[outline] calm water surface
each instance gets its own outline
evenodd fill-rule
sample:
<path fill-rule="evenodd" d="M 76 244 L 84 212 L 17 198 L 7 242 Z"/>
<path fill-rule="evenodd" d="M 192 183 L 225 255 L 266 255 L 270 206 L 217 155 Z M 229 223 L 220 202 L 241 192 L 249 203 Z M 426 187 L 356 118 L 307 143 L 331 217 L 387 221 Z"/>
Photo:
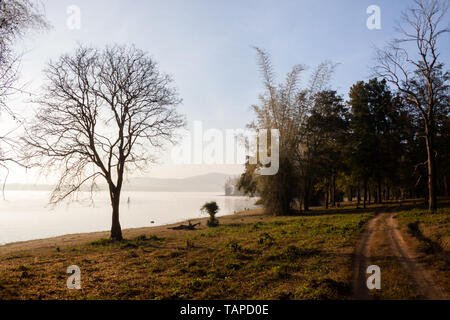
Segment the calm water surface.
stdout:
<path fill-rule="evenodd" d="M 5 191 L 6 200 L 0 200 L 0 244 L 13 242 L 47 238 L 61 235 L 109 230 L 111 225 L 111 210 L 107 192 L 95 193 L 94 204 L 84 203 L 77 203 L 63 204 L 53 209 L 47 206 L 49 194 L 47 191 Z M 255 208 L 256 198 L 240 197 L 226 197 L 217 192 L 208 193 L 202 192 L 123 192 L 120 218 L 122 229 L 163 225 L 177 222 L 192 218 L 206 217 L 200 213 L 199 209 L 206 201 L 216 201 L 221 209 L 218 216 L 229 214 L 249 208 Z M 126 203 L 129 196 L 130 204 Z"/>

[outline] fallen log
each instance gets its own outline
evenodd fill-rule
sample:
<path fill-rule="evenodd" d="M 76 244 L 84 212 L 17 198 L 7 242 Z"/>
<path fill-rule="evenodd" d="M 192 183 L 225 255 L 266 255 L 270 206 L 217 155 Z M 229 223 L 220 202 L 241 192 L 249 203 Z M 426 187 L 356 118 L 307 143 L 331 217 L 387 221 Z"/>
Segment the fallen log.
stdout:
<path fill-rule="evenodd" d="M 170 227 L 167 229 L 176 230 L 196 230 L 195 227 L 201 225 L 201 223 L 191 224 L 191 222 L 189 222 L 189 225 L 180 225 L 176 227 Z"/>

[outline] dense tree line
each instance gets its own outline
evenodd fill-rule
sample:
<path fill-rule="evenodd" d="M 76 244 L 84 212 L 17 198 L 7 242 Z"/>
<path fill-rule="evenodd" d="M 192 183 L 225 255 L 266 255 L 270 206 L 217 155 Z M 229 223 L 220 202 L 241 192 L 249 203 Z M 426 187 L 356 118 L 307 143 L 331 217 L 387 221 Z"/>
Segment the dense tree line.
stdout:
<path fill-rule="evenodd" d="M 368 204 L 398 199 L 427 197 L 427 155 L 425 151 L 425 141 L 419 115 L 402 99 L 400 94 L 391 90 L 386 81 L 374 78 L 367 82 L 361 81 L 351 87 L 348 102 L 334 90 L 323 90 L 314 94 L 310 108 L 302 118 L 302 125 L 298 124 L 296 146 L 287 146 L 292 137 L 281 134 L 280 151 L 280 172 L 274 176 L 259 176 L 255 165 L 247 164 L 246 169 L 239 182 L 239 187 L 248 194 L 253 195 L 259 193 L 265 206 L 273 213 L 285 214 L 297 208 L 307 211 L 311 205 L 336 206 L 343 201 L 354 201 L 364 207 Z M 437 155 L 438 181 L 438 195 L 449 196 L 449 181 L 450 173 L 448 160 L 450 156 L 450 119 L 448 105 L 442 109 L 436 120 L 436 136 L 435 151 Z M 284 119 L 281 127 L 288 128 L 288 123 L 299 119 Z"/>
<path fill-rule="evenodd" d="M 322 64 L 313 75 L 309 87 L 301 88 L 297 86 L 299 76 L 304 68 L 296 66 L 287 76 L 284 84 L 274 84 L 272 67 L 267 53 L 257 48 L 266 91 L 261 95 L 260 104 L 254 108 L 257 120 L 249 126 L 255 129 L 280 129 L 280 169 L 276 176 L 261 176 L 257 165 L 248 164 L 238 184 L 239 188 L 251 195 L 258 193 L 266 209 L 273 214 L 287 214 L 298 208 L 307 212 L 311 205 L 337 206 L 344 200 L 355 201 L 364 207 L 371 203 L 381 203 L 387 200 L 424 197 L 431 211 L 437 211 L 437 196 L 449 196 L 450 120 L 449 85 L 450 75 L 440 57 L 438 47 L 442 37 L 450 31 L 447 27 L 442 27 L 449 7 L 449 2 L 435 0 L 414 0 L 415 5 L 403 14 L 403 25 L 398 26 L 402 37 L 394 40 L 385 49 L 376 51 L 375 77 L 368 81 L 358 81 L 350 88 L 347 101 L 335 91 L 329 89 L 328 82 L 333 72 L 333 64 Z M 408 48 L 404 43 L 413 43 Z"/>

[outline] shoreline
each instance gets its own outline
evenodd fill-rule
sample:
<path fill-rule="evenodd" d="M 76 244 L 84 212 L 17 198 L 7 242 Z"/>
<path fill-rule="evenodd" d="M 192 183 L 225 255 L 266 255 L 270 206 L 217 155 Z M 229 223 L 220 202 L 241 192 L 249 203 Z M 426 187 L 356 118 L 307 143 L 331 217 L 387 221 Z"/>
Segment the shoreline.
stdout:
<path fill-rule="evenodd" d="M 13 242 L 0 245 L 0 255 L 4 255 L 27 251 L 44 250 L 53 249 L 63 247 L 79 245 L 94 241 L 103 238 L 110 238 L 110 230 L 106 231 L 101 231 L 81 233 L 69 234 L 46 238 Z M 143 234 L 149 234 L 161 236 L 170 236 L 170 234 L 179 233 L 185 233 L 187 234 L 193 231 L 173 230 L 168 228 L 180 225 L 181 224 L 185 224 L 189 221 L 196 223 L 201 222 L 202 224 L 195 230 L 200 230 L 207 229 L 206 224 L 207 217 L 199 218 L 188 219 L 173 223 L 156 226 L 152 226 L 135 228 L 123 229 L 122 231 L 124 239 L 129 238 L 133 238 Z M 255 216 L 259 216 L 263 215 L 261 208 L 238 212 L 221 216 L 218 216 L 219 221 L 229 222 L 235 220 L 241 219 L 244 217 Z"/>
<path fill-rule="evenodd" d="M 109 205 L 104 206 L 102 197 L 92 203 L 82 203 L 72 207 L 65 207 L 49 208 L 48 203 L 41 199 L 41 195 L 33 195 L 33 203 L 32 207 L 21 205 L 15 205 L 15 202 L 23 202 L 23 196 L 16 197 L 11 194 L 12 199 L 0 201 L 0 206 L 5 217 L 1 217 L 3 222 L 1 230 L 5 232 L 0 240 L 0 248 L 14 244 L 40 240 L 44 240 L 88 233 L 96 233 L 101 234 L 110 231 L 111 210 Z M 169 226 L 187 221 L 201 219 L 207 215 L 198 214 L 198 209 L 194 212 L 192 204 L 183 210 L 177 206 L 173 206 L 172 210 L 167 210 L 160 205 L 164 204 L 157 193 L 152 193 L 151 199 L 156 200 L 156 208 L 161 208 L 156 212 L 156 216 L 152 216 L 146 213 L 146 192 L 141 192 L 145 194 L 137 196 L 136 209 L 133 203 L 127 207 L 125 202 L 121 206 L 121 210 L 129 214 L 128 220 L 123 221 L 122 230 L 160 227 Z M 213 199 L 225 206 L 223 213 L 219 212 L 218 217 L 234 214 L 247 208 L 257 209 L 261 206 L 255 205 L 258 197 L 236 196 L 227 196 L 222 192 L 194 192 L 192 197 L 190 192 L 159 192 L 163 198 L 178 199 L 184 200 L 186 194 L 186 198 L 197 198 Z M 15 214 L 22 214 L 27 218 L 30 210 L 45 220 L 52 219 L 51 214 L 62 213 L 63 218 L 56 218 L 57 223 L 53 224 L 52 221 L 43 222 L 39 221 L 37 227 L 35 222 L 23 221 L 18 220 L 9 226 L 8 221 L 10 215 L 14 222 Z M 94 219 L 91 226 L 90 218 L 86 213 L 96 213 L 97 207 L 102 216 Z M 66 214 L 73 226 L 60 229 L 58 223 L 62 223 L 70 226 L 64 218 Z M 73 218 L 73 214 L 81 213 L 81 219 L 77 217 Z M 232 200 L 233 205 L 226 207 L 226 202 Z M 46 191 L 34 191 L 30 193 L 46 193 Z M 46 227 L 50 223 L 51 227 Z"/>

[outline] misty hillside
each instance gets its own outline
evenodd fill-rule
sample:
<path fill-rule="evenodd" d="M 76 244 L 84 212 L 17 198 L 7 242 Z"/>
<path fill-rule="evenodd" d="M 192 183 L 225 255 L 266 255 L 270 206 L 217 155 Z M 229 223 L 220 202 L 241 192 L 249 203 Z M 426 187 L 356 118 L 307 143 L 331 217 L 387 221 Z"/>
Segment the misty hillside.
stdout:
<path fill-rule="evenodd" d="M 217 191 L 224 192 L 224 186 L 227 180 L 231 176 L 219 173 L 213 173 L 209 174 L 185 178 L 183 179 L 164 179 L 144 177 L 134 178 L 129 179 L 124 186 L 124 190 L 145 191 L 162 191 L 185 192 L 190 191 L 215 192 Z"/>
<path fill-rule="evenodd" d="M 166 179 L 146 177 L 131 178 L 126 181 L 123 188 L 126 191 L 148 191 L 163 192 L 167 191 L 174 192 L 225 192 L 224 186 L 229 177 L 234 177 L 229 175 L 220 173 L 212 173 L 203 175 L 195 176 L 182 179 Z M 6 190 L 17 190 L 40 191 L 49 191 L 54 187 L 50 185 L 13 184 L 6 185 Z M 100 190 L 106 190 L 106 185 L 100 185 Z"/>

